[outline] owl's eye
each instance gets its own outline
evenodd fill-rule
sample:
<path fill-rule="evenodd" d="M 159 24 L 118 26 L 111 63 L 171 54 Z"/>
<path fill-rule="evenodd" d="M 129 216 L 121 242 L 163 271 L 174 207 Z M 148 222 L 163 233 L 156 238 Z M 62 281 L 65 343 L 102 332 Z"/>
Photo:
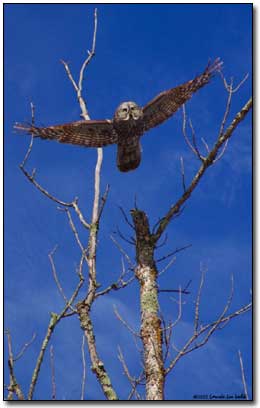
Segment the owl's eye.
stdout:
<path fill-rule="evenodd" d="M 136 106 L 132 106 L 131 109 L 132 110 L 136 110 L 138 108 Z"/>
<path fill-rule="evenodd" d="M 123 113 L 124 112 L 127 112 L 129 110 L 126 108 L 122 108 Z"/>

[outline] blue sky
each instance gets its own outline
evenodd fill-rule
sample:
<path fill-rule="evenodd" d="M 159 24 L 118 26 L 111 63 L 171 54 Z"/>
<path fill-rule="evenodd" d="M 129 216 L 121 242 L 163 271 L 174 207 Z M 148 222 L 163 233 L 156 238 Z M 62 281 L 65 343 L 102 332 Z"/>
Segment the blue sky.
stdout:
<path fill-rule="evenodd" d="M 73 89 L 59 60 L 70 61 L 70 68 L 76 77 L 87 50 L 91 47 L 94 5 L 5 5 L 5 126 L 4 161 L 5 178 L 5 326 L 11 329 L 15 351 L 36 332 L 38 337 L 17 366 L 17 379 L 27 391 L 36 357 L 52 311 L 59 312 L 63 304 L 52 277 L 48 254 L 55 245 L 59 245 L 55 258 L 57 270 L 66 293 L 70 294 L 76 282 L 75 267 L 80 255 L 64 214 L 29 184 L 19 169 L 29 142 L 29 137 L 17 135 L 12 130 L 13 122 L 30 121 L 30 100 L 36 105 L 36 123 L 46 125 L 80 120 L 80 112 Z M 125 100 L 134 100 L 142 106 L 160 92 L 186 81 L 202 71 L 210 58 L 221 57 L 224 62 L 224 75 L 239 82 L 248 71 L 249 79 L 233 98 L 231 115 L 235 114 L 250 97 L 252 76 L 251 5 L 107 5 L 98 6 L 98 26 L 96 56 L 86 73 L 84 88 L 91 119 L 111 118 L 117 105 Z M 192 329 L 194 301 L 199 282 L 201 261 L 208 268 L 202 302 L 202 322 L 213 321 L 223 308 L 230 289 L 230 273 L 234 275 L 235 290 L 232 311 L 249 302 L 251 285 L 251 216 L 251 144 L 251 115 L 247 116 L 236 131 L 222 160 L 210 168 L 187 204 L 184 213 L 169 226 L 167 246 L 158 251 L 158 257 L 180 246 L 192 244 L 191 248 L 179 255 L 173 267 L 159 279 L 160 288 L 177 288 L 191 280 L 191 294 L 185 298 L 183 318 L 174 335 L 175 345 L 180 348 Z M 142 140 L 143 154 L 141 166 L 135 171 L 124 174 L 116 169 L 116 150 L 114 146 L 105 148 L 101 186 L 103 190 L 108 182 L 112 187 L 102 219 L 98 252 L 98 281 L 105 287 L 119 276 L 121 265 L 121 256 L 110 240 L 110 235 L 118 227 L 129 236 L 131 232 L 124 223 L 118 206 L 123 206 L 127 213 L 133 207 L 136 194 L 138 206 L 148 214 L 152 225 L 182 193 L 179 157 L 183 155 L 187 182 L 191 179 L 199 165 L 186 146 L 182 136 L 182 117 L 179 111 L 173 118 L 144 136 Z M 237 394 L 243 391 L 237 352 L 240 348 L 243 357 L 248 388 L 251 396 L 251 316 L 246 314 L 215 334 L 205 347 L 182 358 L 167 379 L 166 398 L 190 400 L 194 394 L 226 393 Z M 96 150 L 36 140 L 28 167 L 36 167 L 38 181 L 59 198 L 70 201 L 76 196 L 86 217 L 90 220 Z M 98 347 L 120 398 L 125 398 L 130 388 L 117 358 L 117 345 L 121 346 L 133 375 L 138 375 L 140 368 L 138 354 L 131 336 L 115 317 L 113 311 L 114 304 L 126 320 L 138 330 L 140 320 L 138 286 L 135 282 L 131 287 L 99 299 L 92 310 Z M 58 399 L 79 399 L 81 375 L 81 334 L 77 318 L 62 320 L 53 338 Z M 216 76 L 210 84 L 195 95 L 187 105 L 187 110 L 199 138 L 204 137 L 210 146 L 215 140 L 225 108 L 226 95 L 220 77 Z M 36 399 L 51 399 L 51 389 L 49 355 L 46 356 L 35 395 Z M 87 372 L 86 399 L 103 399 L 102 393 L 92 374 Z M 176 305 L 167 294 L 160 294 L 161 306 L 167 319 L 176 319 Z M 122 246 L 134 257 L 134 250 L 122 241 Z M 83 230 L 82 241 L 88 239 Z"/>

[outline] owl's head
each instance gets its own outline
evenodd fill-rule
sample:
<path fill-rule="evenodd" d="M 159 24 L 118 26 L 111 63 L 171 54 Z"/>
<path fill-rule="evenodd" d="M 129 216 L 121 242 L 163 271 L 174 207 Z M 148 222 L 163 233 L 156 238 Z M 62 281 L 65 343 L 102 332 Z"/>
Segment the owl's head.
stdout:
<path fill-rule="evenodd" d="M 115 112 L 114 119 L 118 121 L 126 121 L 131 119 L 138 120 L 143 117 L 143 113 L 142 108 L 135 103 L 135 102 L 130 101 L 128 102 L 124 102 L 119 105 Z"/>

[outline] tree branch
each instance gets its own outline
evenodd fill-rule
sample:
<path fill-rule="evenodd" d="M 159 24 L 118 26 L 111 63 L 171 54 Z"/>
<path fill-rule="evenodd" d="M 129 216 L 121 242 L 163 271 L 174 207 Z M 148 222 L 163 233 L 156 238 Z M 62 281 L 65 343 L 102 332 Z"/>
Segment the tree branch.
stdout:
<path fill-rule="evenodd" d="M 118 358 L 122 365 L 124 373 L 126 376 L 132 387 L 132 388 L 129 395 L 128 396 L 127 400 L 131 400 L 131 399 L 134 393 L 137 399 L 141 399 L 140 395 L 137 391 L 137 389 L 136 389 L 138 385 L 145 385 L 141 382 L 145 379 L 145 375 L 143 371 L 141 373 L 139 377 L 137 378 L 131 376 L 120 347 L 118 345 Z"/>
<path fill-rule="evenodd" d="M 250 400 L 249 399 L 247 388 L 245 377 L 243 362 L 242 357 L 240 350 L 238 350 L 238 354 L 239 358 L 240 366 L 242 379 L 244 391 L 246 398 L 246 400 Z"/>
<path fill-rule="evenodd" d="M 114 235 L 110 235 L 111 240 L 112 240 L 115 245 L 123 255 L 128 263 L 130 267 L 131 270 L 134 270 L 135 266 L 134 262 L 132 261 L 130 257 L 117 241 L 115 239 L 113 236 Z"/>
<path fill-rule="evenodd" d="M 67 310 L 71 307 L 77 296 L 84 282 L 84 278 L 81 272 L 79 274 L 80 279 L 78 284 L 71 297 L 66 304 L 64 308 L 60 313 L 61 314 L 52 313 L 45 337 L 44 338 L 36 363 L 35 369 L 34 369 L 29 389 L 28 400 L 32 400 L 36 384 L 38 380 L 40 370 L 46 350 L 52 335 L 56 326 L 59 322 L 66 314 Z"/>
<path fill-rule="evenodd" d="M 191 247 L 192 245 L 193 244 L 189 244 L 185 246 L 180 248 L 177 248 L 172 252 L 154 261 L 157 263 L 162 261 L 182 251 L 186 250 L 186 249 Z"/>
<path fill-rule="evenodd" d="M 21 350 L 16 357 L 13 357 L 13 362 L 15 362 L 23 356 L 28 347 L 32 344 L 36 337 L 36 334 L 34 333 L 31 339 L 31 340 L 24 344 Z"/>
<path fill-rule="evenodd" d="M 104 295 L 108 293 L 112 290 L 118 290 L 124 288 L 134 281 L 135 277 L 136 276 L 133 276 L 127 280 L 126 281 L 123 279 L 127 272 L 127 271 L 124 266 L 123 259 L 122 260 L 122 272 L 119 277 L 118 280 L 110 285 L 105 289 L 101 291 L 97 292 L 96 292 L 95 296 L 96 298 L 100 296 Z"/>
<path fill-rule="evenodd" d="M 122 317 L 119 313 L 115 305 L 114 306 L 114 312 L 119 321 L 128 329 L 130 333 L 139 338 L 140 338 L 140 334 L 130 327 L 129 325 Z"/>
<path fill-rule="evenodd" d="M 232 135 L 234 131 L 242 120 L 243 120 L 248 113 L 252 107 L 252 98 L 250 98 L 243 108 L 238 112 L 228 128 L 226 130 L 223 135 L 219 135 L 219 136 L 214 146 L 205 159 L 202 164 L 189 186 L 183 194 L 175 204 L 171 206 L 171 207 L 167 213 L 160 222 L 154 236 L 156 242 L 161 236 L 174 216 L 179 213 L 183 205 L 191 195 L 194 190 L 207 169 L 213 164 L 219 150 L 223 145 Z"/>
<path fill-rule="evenodd" d="M 199 158 L 199 160 L 203 161 L 204 158 L 201 155 L 198 149 L 195 134 L 194 129 L 191 121 L 189 121 L 189 125 L 192 132 L 192 143 L 191 143 L 187 134 L 186 126 L 187 118 L 186 112 L 185 105 L 182 106 L 183 110 L 183 124 L 182 131 L 184 139 L 188 146 L 197 158 Z M 184 192 L 186 189 L 187 188 L 184 188 Z"/>
<path fill-rule="evenodd" d="M 195 311 L 194 328 L 193 333 L 189 339 L 175 357 L 170 363 L 167 369 L 165 369 L 166 376 L 174 367 L 181 357 L 205 345 L 209 339 L 217 329 L 220 329 L 224 327 L 223 325 L 227 324 L 231 319 L 236 317 L 249 311 L 252 307 L 252 303 L 247 304 L 234 312 L 227 315 L 226 314 L 230 306 L 232 301 L 234 288 L 233 287 L 233 276 L 231 276 L 231 289 L 230 294 L 224 307 L 217 320 L 207 324 L 199 327 L 199 306 L 204 277 L 204 272 L 202 275 L 198 292 L 197 299 L 195 307 Z M 197 343 L 196 342 L 205 332 L 205 337 Z"/>
<path fill-rule="evenodd" d="M 10 383 L 8 387 L 7 388 L 9 392 L 8 395 L 7 400 L 13 400 L 13 394 L 17 395 L 18 400 L 25 400 L 24 395 L 21 388 L 16 379 L 14 371 L 14 360 L 12 348 L 11 335 L 9 330 L 6 330 L 5 333 L 7 337 L 8 347 L 8 365 L 9 369 Z"/>
<path fill-rule="evenodd" d="M 52 272 L 55 282 L 60 293 L 65 302 L 65 304 L 68 304 L 69 302 L 60 283 L 57 275 L 56 268 L 53 258 L 53 256 L 57 249 L 57 246 L 55 246 L 55 248 L 50 252 L 48 256 L 51 264 Z M 75 311 L 75 310 L 71 305 L 70 308 L 74 313 Z"/>
<path fill-rule="evenodd" d="M 82 344 L 81 348 L 82 360 L 83 369 L 82 376 L 81 396 L 81 400 L 84 400 L 85 389 L 86 377 L 86 369 L 85 352 L 85 337 L 83 333 L 82 340 Z"/>
<path fill-rule="evenodd" d="M 96 279 L 96 264 L 97 242 L 99 223 L 108 192 L 108 188 L 101 204 L 99 208 L 100 194 L 100 178 L 103 156 L 103 152 L 102 148 L 97 148 L 97 160 L 95 169 L 94 190 L 94 198 L 93 203 L 91 224 L 83 222 L 83 218 L 79 212 L 75 199 L 73 206 L 84 226 L 89 229 L 89 237 L 87 246 L 88 252 L 87 260 L 89 269 L 89 273 L 88 290 L 85 299 L 77 304 L 77 312 L 79 316 L 81 326 L 87 341 L 90 357 L 92 364 L 92 369 L 98 380 L 107 399 L 112 400 L 118 399 L 104 365 L 97 352 L 95 340 L 93 324 L 91 320 L 90 313 L 91 307 L 96 297 L 96 289 L 99 286 Z M 92 44 L 92 49 L 88 52 L 88 56 L 84 61 L 80 70 L 78 85 L 74 80 L 70 71 L 67 63 L 63 63 L 69 78 L 77 94 L 78 101 L 82 112 L 81 116 L 86 120 L 90 120 L 87 105 L 82 95 L 82 85 L 86 68 L 95 55 L 97 26 L 97 9 L 94 10 L 94 26 Z M 85 255 L 86 251 L 83 247 L 78 238 L 78 234 L 72 221 L 70 224 L 73 229 L 74 234 L 81 249 L 83 248 L 82 254 Z"/>

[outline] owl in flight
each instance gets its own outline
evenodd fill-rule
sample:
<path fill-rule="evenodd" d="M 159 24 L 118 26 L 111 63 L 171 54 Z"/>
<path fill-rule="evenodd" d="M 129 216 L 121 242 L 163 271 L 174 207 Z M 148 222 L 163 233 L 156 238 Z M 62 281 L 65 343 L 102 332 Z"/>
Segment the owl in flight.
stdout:
<path fill-rule="evenodd" d="M 215 72 L 221 69 L 222 63 L 218 57 L 212 64 L 208 64 L 203 73 L 197 76 L 193 79 L 181 85 L 161 93 L 149 102 L 143 107 L 138 106 L 135 102 L 130 101 L 121 103 L 115 112 L 113 119 L 109 120 L 83 120 L 60 125 L 45 127 L 39 127 L 16 123 L 15 128 L 29 133 L 36 137 L 44 139 L 56 140 L 62 143 L 72 144 L 87 147 L 101 147 L 113 144 L 117 144 L 117 167 L 122 172 L 127 172 L 135 169 L 139 166 L 141 159 L 141 150 L 140 139 L 143 134 L 150 129 L 159 125 L 172 116 L 184 103 L 190 99 L 195 92 L 208 83 Z"/>

